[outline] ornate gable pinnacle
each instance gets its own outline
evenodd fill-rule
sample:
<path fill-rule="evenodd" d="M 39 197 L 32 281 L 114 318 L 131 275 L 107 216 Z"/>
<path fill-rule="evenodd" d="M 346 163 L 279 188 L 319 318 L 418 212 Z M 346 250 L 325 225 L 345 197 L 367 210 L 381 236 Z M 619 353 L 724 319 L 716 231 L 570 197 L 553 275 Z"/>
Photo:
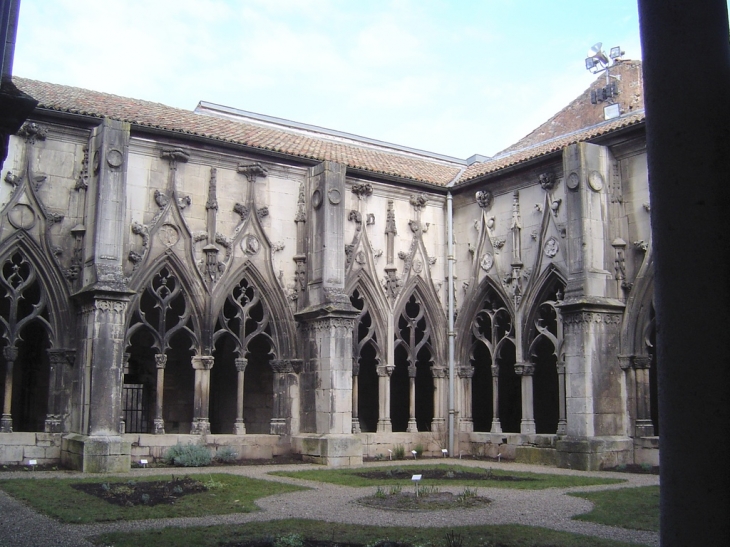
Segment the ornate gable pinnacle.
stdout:
<path fill-rule="evenodd" d="M 37 140 L 45 140 L 48 132 L 47 128 L 34 122 L 32 122 L 23 124 L 16 134 L 19 136 L 24 137 L 26 142 L 30 144 L 35 144 Z"/>
<path fill-rule="evenodd" d="M 550 172 L 546 172 L 540 174 L 538 178 L 539 183 L 543 190 L 549 191 L 553 189 L 555 185 L 556 179 L 554 173 Z"/>
<path fill-rule="evenodd" d="M 357 199 L 362 199 L 369 196 L 373 193 L 372 185 L 369 183 L 363 183 L 361 184 L 354 184 L 352 187 L 352 192 L 359 198 Z"/>
<path fill-rule="evenodd" d="M 257 177 L 266 177 L 267 173 L 267 169 L 257 162 L 249 164 L 239 164 L 237 167 L 237 172 L 246 176 L 247 180 L 254 183 Z"/>
<path fill-rule="evenodd" d="M 476 201 L 480 208 L 484 209 L 489 208 L 493 201 L 493 195 L 490 191 L 486 190 L 477 191 L 475 195 Z"/>
<path fill-rule="evenodd" d="M 421 211 L 425 206 L 427 202 L 427 199 L 424 193 L 411 196 L 410 200 L 410 204 L 413 206 L 416 211 Z"/>
<path fill-rule="evenodd" d="M 161 152 L 160 157 L 168 160 L 170 165 L 170 169 L 175 170 L 177 167 L 178 162 L 186 163 L 190 157 L 190 153 L 186 150 L 180 147 L 173 147 L 171 148 L 163 148 Z"/>

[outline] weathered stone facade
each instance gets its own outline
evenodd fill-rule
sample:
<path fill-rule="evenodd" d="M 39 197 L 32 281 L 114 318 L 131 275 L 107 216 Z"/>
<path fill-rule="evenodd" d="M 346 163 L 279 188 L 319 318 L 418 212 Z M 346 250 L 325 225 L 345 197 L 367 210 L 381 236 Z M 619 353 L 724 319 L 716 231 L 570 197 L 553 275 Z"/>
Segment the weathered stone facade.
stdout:
<path fill-rule="evenodd" d="M 421 445 L 434 454 L 442 449 L 588 468 L 657 459 L 649 202 L 642 108 L 621 117 L 475 164 L 203 104 L 193 113 L 72 88 L 19 79 L 15 83 L 42 105 L 11 140 L 0 192 L 0 279 L 3 349 L 0 372 L 3 382 L 0 462 L 57 461 L 88 471 L 119 471 L 140 458 L 158 458 L 171 443 L 205 441 L 210 447 L 233 446 L 246 458 L 293 452 L 329 465 L 352 465 L 398 445 Z M 449 352 L 448 298 L 455 299 L 454 348 Z M 448 200 L 453 199 L 454 252 L 448 255 Z"/>

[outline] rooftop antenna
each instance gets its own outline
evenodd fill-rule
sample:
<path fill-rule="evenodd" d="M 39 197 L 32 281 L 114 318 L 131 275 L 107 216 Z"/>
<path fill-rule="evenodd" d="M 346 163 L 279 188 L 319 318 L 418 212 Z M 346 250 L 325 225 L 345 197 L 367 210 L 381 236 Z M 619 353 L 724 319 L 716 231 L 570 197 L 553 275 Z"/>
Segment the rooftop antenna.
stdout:
<path fill-rule="evenodd" d="M 598 42 L 589 49 L 585 62 L 585 67 L 593 74 L 599 74 L 605 71 L 606 79 L 606 84 L 603 88 L 591 91 L 591 103 L 596 104 L 600 102 L 607 101 L 609 106 L 604 107 L 604 116 L 606 120 L 620 116 L 620 107 L 611 99 L 618 94 L 618 85 L 616 81 L 611 81 L 611 79 L 620 80 L 620 76 L 610 74 L 610 69 L 618 63 L 625 53 L 620 46 L 612 47 L 607 57 L 602 48 L 602 43 Z"/>

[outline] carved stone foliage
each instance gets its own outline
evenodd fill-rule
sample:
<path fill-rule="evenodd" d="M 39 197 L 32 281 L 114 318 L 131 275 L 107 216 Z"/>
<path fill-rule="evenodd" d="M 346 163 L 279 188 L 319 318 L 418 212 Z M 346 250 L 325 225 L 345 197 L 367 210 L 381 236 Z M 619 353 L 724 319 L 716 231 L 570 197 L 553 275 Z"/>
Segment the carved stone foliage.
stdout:
<path fill-rule="evenodd" d="M 555 281 L 542 302 L 538 304 L 533 316 L 529 334 L 530 343 L 528 353 L 534 364 L 547 355 L 551 355 L 556 361 L 561 361 L 561 356 L 563 341 L 562 317 L 557 307 L 561 300 L 564 288 L 561 282 Z"/>
<path fill-rule="evenodd" d="M 480 208 L 485 209 L 489 208 L 493 201 L 493 194 L 489 191 L 485 190 L 481 190 L 476 192 L 475 196 L 476 202 Z"/>
<path fill-rule="evenodd" d="M 174 171 L 177 167 L 178 163 L 186 163 L 190 157 L 190 153 L 186 149 L 179 147 L 171 147 L 162 149 L 160 157 L 169 161 L 170 167 Z"/>
<path fill-rule="evenodd" d="M 28 144 L 35 144 L 39 140 L 45 140 L 49 131 L 46 127 L 34 122 L 30 122 L 28 123 L 24 123 L 18 131 L 16 135 L 23 137 Z"/>
<path fill-rule="evenodd" d="M 580 312 L 576 313 L 563 313 L 563 322 L 567 327 L 584 328 L 588 328 L 591 323 L 618 326 L 621 324 L 622 318 L 621 314 L 598 312 Z"/>
<path fill-rule="evenodd" d="M 21 333 L 22 329 L 31 322 L 36 321 L 40 322 L 50 335 L 52 330 L 47 318 L 47 296 L 40 286 L 37 280 L 37 274 L 31 262 L 19 252 L 15 252 L 3 262 L 0 272 L 0 335 L 6 342 L 6 348 L 13 348 L 22 340 Z"/>
<path fill-rule="evenodd" d="M 255 182 L 257 177 L 266 177 L 267 173 L 268 173 L 267 169 L 257 162 L 247 164 L 239 164 L 237 167 L 237 172 L 246 176 L 249 182 Z"/>
<path fill-rule="evenodd" d="M 276 359 L 276 346 L 271 334 L 269 311 L 262 300 L 258 289 L 245 278 L 242 278 L 229 294 L 219 313 L 216 329 L 213 338 L 214 343 L 222 336 L 227 335 L 231 336 L 234 343 L 234 351 L 238 358 L 248 358 L 249 345 L 256 337 L 265 339 L 269 347 L 269 355 L 271 359 Z"/>
<path fill-rule="evenodd" d="M 400 279 L 397 274 L 397 268 L 385 268 L 386 275 L 383 282 L 383 285 L 387 295 L 393 302 L 400 291 L 402 283 Z"/>
<path fill-rule="evenodd" d="M 373 191 L 372 185 L 369 183 L 362 183 L 360 184 L 354 184 L 352 187 L 352 192 L 360 199 L 362 199 L 371 195 L 372 195 Z"/>
<path fill-rule="evenodd" d="M 554 173 L 550 172 L 546 172 L 540 174 L 538 178 L 539 183 L 542 189 L 548 191 L 553 189 L 556 182 L 556 178 Z"/>
<path fill-rule="evenodd" d="M 169 267 L 165 266 L 153 277 L 136 303 L 127 334 L 128 344 L 139 330 L 144 330 L 152 337 L 152 347 L 159 353 L 163 353 L 170 348 L 170 340 L 180 332 L 185 332 L 193 343 L 197 343 L 198 338 L 192 327 L 192 309 L 186 298 L 180 281 Z"/>
<path fill-rule="evenodd" d="M 410 203 L 416 211 L 421 211 L 426 206 L 427 200 L 426 195 L 422 193 L 420 194 L 412 195 L 410 198 Z"/>

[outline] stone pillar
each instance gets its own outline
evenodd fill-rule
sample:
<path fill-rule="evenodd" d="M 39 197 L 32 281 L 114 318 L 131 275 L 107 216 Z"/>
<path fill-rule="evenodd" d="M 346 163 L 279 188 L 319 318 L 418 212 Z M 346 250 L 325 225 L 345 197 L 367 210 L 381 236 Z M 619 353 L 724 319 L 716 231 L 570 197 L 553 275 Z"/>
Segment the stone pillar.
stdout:
<path fill-rule="evenodd" d="M 377 433 L 388 433 L 392 432 L 392 425 L 390 417 L 390 379 L 395 365 L 378 365 L 377 369 L 379 393 L 379 417 L 377 427 Z"/>
<path fill-rule="evenodd" d="M 167 361 L 167 354 L 155 354 L 156 372 L 156 388 L 155 411 L 153 423 L 153 434 L 165 434 L 163 411 L 164 385 L 164 373 Z"/>
<path fill-rule="evenodd" d="M 72 364 L 75 356 L 75 351 L 63 349 L 54 350 L 48 348 L 47 353 L 50 365 L 49 384 L 48 410 L 43 430 L 47 433 L 58 433 L 63 431 L 62 411 L 61 407 L 64 388 L 63 384 L 65 373 L 64 369 L 67 364 Z"/>
<path fill-rule="evenodd" d="M 499 414 L 499 365 L 495 364 L 491 365 L 492 385 L 492 397 L 493 415 L 492 424 L 490 432 L 493 433 L 501 434 L 502 432 L 501 424 Z"/>
<path fill-rule="evenodd" d="M 356 359 L 353 359 L 352 394 L 352 433 L 357 434 L 361 433 L 359 418 L 358 403 L 359 405 L 359 387 L 358 383 L 359 375 L 359 364 Z"/>
<path fill-rule="evenodd" d="M 234 426 L 234 434 L 238 435 L 242 435 L 246 434 L 246 430 L 243 413 L 244 403 L 244 378 L 247 365 L 247 359 L 243 358 L 235 358 L 235 364 L 237 372 L 237 403 L 236 420 Z"/>
<path fill-rule="evenodd" d="M 407 428 L 407 432 L 418 432 L 416 417 L 415 419 L 415 399 L 416 395 L 415 388 L 415 380 L 417 369 L 415 365 L 411 365 L 408 367 L 409 385 L 409 418 Z"/>
<path fill-rule="evenodd" d="M 6 361 L 6 373 L 5 382 L 3 412 L 0 421 L 0 432 L 5 433 L 12 433 L 12 405 L 14 364 L 18 356 L 18 348 L 14 346 L 5 346 L 3 349 L 3 354 Z"/>
<path fill-rule="evenodd" d="M 523 363 L 518 363 L 514 365 L 515 371 L 521 378 L 521 406 L 522 417 L 520 427 L 520 434 L 536 434 L 536 428 L 534 418 L 533 387 L 534 364 L 525 362 Z"/>
<path fill-rule="evenodd" d="M 565 362 L 558 362 L 557 366 L 559 401 L 559 419 L 556 434 L 560 436 L 567 434 L 566 399 L 566 390 L 565 385 L 566 371 Z"/>
<path fill-rule="evenodd" d="M 460 407 L 459 426 L 459 430 L 465 432 L 473 432 L 472 383 L 474 372 L 474 366 L 461 366 L 457 368 L 458 376 L 461 380 L 462 390 L 462 398 Z"/>
<path fill-rule="evenodd" d="M 294 361 L 290 360 L 272 360 L 271 365 L 274 372 L 273 383 L 273 409 L 270 427 L 270 433 L 273 435 L 287 435 L 292 433 L 292 427 L 293 407 L 291 393 L 291 386 L 296 384 Z"/>
<path fill-rule="evenodd" d="M 210 356 L 196 356 L 192 358 L 192 363 L 195 373 L 194 412 L 193 422 L 191 425 L 191 434 L 205 435 L 210 433 L 209 410 L 210 384 L 210 370 L 214 364 L 214 357 Z"/>
<path fill-rule="evenodd" d="M 626 430 L 628 435 L 635 436 L 637 412 L 636 407 L 637 403 L 636 398 L 636 379 L 635 370 L 633 366 L 634 355 L 617 355 L 618 364 L 624 374 L 625 381 L 626 403 L 627 425 Z"/>
<path fill-rule="evenodd" d="M 646 356 L 634 356 L 633 361 L 633 367 L 635 372 L 636 394 L 636 418 L 635 433 L 636 437 L 645 437 L 654 435 L 654 430 L 653 423 L 651 419 L 649 373 L 652 357 Z"/>
<path fill-rule="evenodd" d="M 448 385 L 447 380 L 447 369 L 440 367 L 432 367 L 431 371 L 434 383 L 434 417 L 431 426 L 431 432 L 437 432 L 446 431 L 446 427 L 445 412 L 447 408 Z"/>

